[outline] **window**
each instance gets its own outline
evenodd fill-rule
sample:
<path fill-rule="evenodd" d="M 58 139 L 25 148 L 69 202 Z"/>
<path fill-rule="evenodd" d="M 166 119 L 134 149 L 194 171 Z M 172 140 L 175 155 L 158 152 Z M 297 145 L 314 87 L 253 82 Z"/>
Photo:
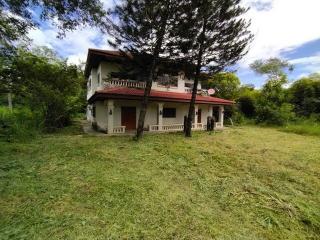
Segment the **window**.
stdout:
<path fill-rule="evenodd" d="M 174 108 L 163 108 L 163 118 L 176 118 L 176 109 Z"/>
<path fill-rule="evenodd" d="M 101 81 L 100 76 L 100 71 L 97 75 L 98 83 L 99 86 Z"/>

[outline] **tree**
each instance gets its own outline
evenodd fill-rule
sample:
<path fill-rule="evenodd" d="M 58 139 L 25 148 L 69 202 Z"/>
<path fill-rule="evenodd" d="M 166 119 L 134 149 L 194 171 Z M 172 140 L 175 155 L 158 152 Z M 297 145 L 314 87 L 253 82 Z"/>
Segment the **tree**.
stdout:
<path fill-rule="evenodd" d="M 320 114 L 320 74 L 313 74 L 308 77 L 305 77 L 293 83 L 289 89 L 290 97 L 290 102 L 294 105 L 295 111 L 298 115 L 303 116 L 308 116 L 308 117 L 312 114 Z"/>
<path fill-rule="evenodd" d="M 239 96 L 236 101 L 238 105 L 239 109 L 244 116 L 248 118 L 252 118 L 256 116 L 257 100 L 260 94 L 261 93 L 257 90 L 255 88 L 253 85 L 244 85 L 240 87 L 239 92 Z"/>
<path fill-rule="evenodd" d="M 13 0 L 0 0 L 0 47 L 12 45 L 12 42 L 26 36 L 29 29 L 38 26 L 39 22 L 32 12 L 32 10 L 36 10 L 40 17 L 40 20 L 54 20 L 54 24 L 56 24 L 60 31 L 60 36 L 64 35 L 66 31 L 73 30 L 80 26 L 86 25 L 93 26 L 99 26 L 102 31 L 107 27 L 106 15 L 102 3 L 98 0 L 93 0 L 89 1 L 85 0 L 44 1 L 36 0 L 31 1 L 27 0 L 11 1 Z"/>
<path fill-rule="evenodd" d="M 212 88 L 216 90 L 215 96 L 232 100 L 234 100 L 238 97 L 240 88 L 240 80 L 236 75 L 236 74 L 229 72 L 222 72 L 215 74 L 210 78 L 209 77 L 208 81 L 204 84 L 201 85 L 206 85 L 207 88 Z"/>
<path fill-rule="evenodd" d="M 150 63 L 147 67 L 146 85 L 140 111 L 136 136 L 137 140 L 143 135 L 144 122 L 147 109 L 149 96 L 151 91 L 152 82 L 156 77 L 156 71 L 159 61 L 159 57 L 166 54 L 167 45 L 169 44 L 173 36 L 172 32 L 175 19 L 179 16 L 178 12 L 180 1 L 168 0 L 159 1 L 157 0 L 123 0 L 115 6 L 115 8 L 109 11 L 109 16 L 114 19 L 112 26 L 109 32 L 114 37 L 114 41 L 109 42 L 114 46 L 120 48 L 124 52 L 129 52 L 132 60 L 140 62 L 142 58 L 150 58 Z M 129 54 L 123 54 L 126 56 Z"/>
<path fill-rule="evenodd" d="M 293 71 L 293 65 L 291 65 L 288 61 L 277 58 L 270 58 L 266 60 L 257 60 L 250 64 L 250 68 L 258 74 L 263 75 L 267 75 L 269 81 L 270 80 L 279 80 L 285 76 L 286 76 L 286 71 L 290 71 L 289 72 Z"/>
<path fill-rule="evenodd" d="M 240 5 L 240 0 L 190 0 L 189 8 L 185 8 L 189 11 L 180 22 L 180 29 L 183 30 L 179 33 L 181 40 L 179 46 L 186 57 L 195 65 L 194 82 L 192 94 L 189 109 L 185 134 L 187 137 L 191 137 L 192 120 L 194 117 L 194 108 L 197 92 L 197 87 L 202 68 L 206 66 L 206 71 L 212 74 L 221 71 L 224 67 L 236 63 L 246 52 L 246 47 L 253 37 L 248 30 L 250 23 L 240 17 L 248 10 Z"/>
<path fill-rule="evenodd" d="M 47 48 L 35 51 L 38 55 L 23 48 L 19 48 L 16 55 L 6 69 L 15 80 L 12 84 L 12 91 L 21 104 L 29 107 L 31 111 L 40 114 L 43 119 L 44 126 L 47 131 L 52 131 L 70 124 L 72 115 L 79 111 L 79 106 L 81 106 L 82 88 L 84 80 L 82 73 L 75 65 L 68 65 L 67 61 L 56 56 L 56 54 Z"/>

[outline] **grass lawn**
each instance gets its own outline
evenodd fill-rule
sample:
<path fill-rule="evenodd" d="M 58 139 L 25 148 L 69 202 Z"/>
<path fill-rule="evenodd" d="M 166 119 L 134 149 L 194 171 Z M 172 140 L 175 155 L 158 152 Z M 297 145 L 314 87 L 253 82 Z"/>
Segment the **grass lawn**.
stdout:
<path fill-rule="evenodd" d="M 283 132 L 270 128 L 241 127 L 214 134 L 205 132 L 195 133 L 193 138 L 187 139 L 178 133 L 172 134 L 146 135 L 141 142 L 133 142 L 129 137 L 95 137 L 68 133 L 44 136 L 26 143 L 0 143 L 0 239 L 183 239 L 320 239 L 320 138 L 315 136 L 305 136 Z"/>

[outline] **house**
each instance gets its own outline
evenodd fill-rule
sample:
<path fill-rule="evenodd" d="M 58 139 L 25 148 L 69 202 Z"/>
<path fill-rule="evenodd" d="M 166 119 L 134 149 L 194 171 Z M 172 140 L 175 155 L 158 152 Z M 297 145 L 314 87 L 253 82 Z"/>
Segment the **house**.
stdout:
<path fill-rule="evenodd" d="M 144 93 L 145 82 L 141 81 L 127 79 L 123 79 L 112 77 L 113 73 L 117 73 L 123 61 L 123 53 L 116 51 L 112 51 L 93 49 L 89 49 L 87 59 L 85 71 L 85 75 L 87 79 L 87 99 L 88 103 L 87 112 L 87 120 L 99 130 L 111 134 L 119 134 L 134 131 L 137 126 L 141 101 Z M 188 113 L 189 104 L 191 96 L 193 81 L 187 77 L 183 71 L 179 71 L 175 76 L 166 74 L 158 76 L 157 81 L 153 82 L 145 122 L 145 130 L 150 132 L 173 131 L 183 131 L 183 126 L 184 118 Z M 198 86 L 198 93 L 196 97 L 195 114 L 192 127 L 195 130 L 202 130 L 206 129 L 208 115 L 216 117 L 215 128 L 223 128 L 224 112 L 225 105 L 232 105 L 233 101 L 218 98 L 208 95 L 208 91 L 201 88 L 201 83 Z"/>

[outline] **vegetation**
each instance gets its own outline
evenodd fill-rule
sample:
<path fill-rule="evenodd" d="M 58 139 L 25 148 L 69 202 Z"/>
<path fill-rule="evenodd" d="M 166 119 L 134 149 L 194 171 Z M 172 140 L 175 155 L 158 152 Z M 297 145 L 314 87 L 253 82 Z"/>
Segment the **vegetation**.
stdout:
<path fill-rule="evenodd" d="M 72 239 L 76 238 L 89 239 L 121 239 L 125 238 L 168 239 L 172 238 L 181 239 L 318 239 L 320 231 L 319 173 L 320 169 L 319 137 L 304 136 L 281 132 L 271 128 L 241 127 L 214 134 L 203 132 L 194 133 L 192 139 L 184 138 L 181 133 L 169 134 L 146 135 L 140 142 L 133 142 L 127 136 L 106 138 L 85 136 L 78 133 L 49 135 L 24 143 L 1 143 L 0 166 L 0 231 L 1 239 Z"/>
<path fill-rule="evenodd" d="M 248 10 L 241 5 L 239 0 L 231 0 L 227 1 L 221 0 L 206 0 L 200 1 L 190 1 L 189 14 L 185 14 L 185 18 L 180 24 L 180 32 L 181 42 L 180 46 L 181 51 L 195 66 L 194 81 L 186 125 L 185 134 L 186 137 L 191 137 L 192 120 L 194 119 L 195 109 L 195 103 L 198 83 L 201 75 L 201 71 L 204 67 L 209 74 L 220 72 L 227 66 L 234 64 L 246 54 L 246 49 L 253 36 L 248 29 L 250 22 L 245 19 L 243 14 Z"/>
<path fill-rule="evenodd" d="M 0 0 L 0 50 L 4 50 L 9 46 L 14 45 L 14 41 L 25 38 L 29 30 L 39 25 L 40 21 L 49 20 L 54 21 L 54 23 L 60 30 L 60 36 L 62 36 L 66 31 L 73 30 L 80 26 L 86 25 L 93 26 L 98 26 L 103 30 L 106 26 L 106 14 L 100 1 L 96 0 L 89 1 L 73 0 L 57 1 L 21 0 L 17 1 L 7 0 Z M 34 11 L 36 11 L 39 17 L 35 17 Z"/>
<path fill-rule="evenodd" d="M 68 65 L 66 60 L 60 58 L 53 52 L 46 48 L 34 49 L 30 51 L 24 48 L 20 48 L 9 58 L 4 57 L 0 58 L 5 64 L 1 65 L 0 69 L 1 79 L 0 88 L 5 92 L 10 90 L 14 97 L 14 112 L 11 114 L 5 112 L 3 107 L 0 122 L 0 134 L 5 135 L 10 139 L 14 135 L 15 129 L 21 128 L 22 123 L 31 121 L 31 119 L 36 120 L 30 125 L 37 126 L 38 130 L 53 131 L 59 128 L 69 125 L 76 114 L 84 111 L 85 105 L 84 91 L 85 81 L 82 72 L 74 65 Z M 26 129 L 30 129 L 26 125 Z M 26 119 L 21 119 L 26 116 Z"/>

